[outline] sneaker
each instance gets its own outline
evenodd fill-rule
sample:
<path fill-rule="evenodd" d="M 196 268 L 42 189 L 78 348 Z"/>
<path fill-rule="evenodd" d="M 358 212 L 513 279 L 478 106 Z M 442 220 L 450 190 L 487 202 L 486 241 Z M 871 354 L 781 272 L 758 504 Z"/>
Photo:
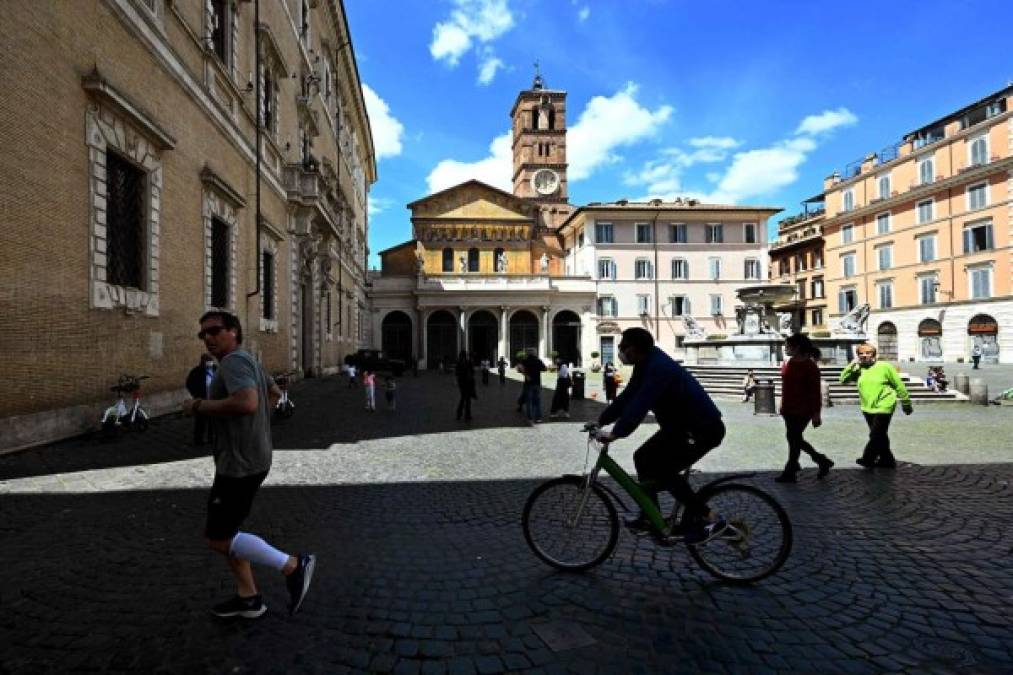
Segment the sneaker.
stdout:
<path fill-rule="evenodd" d="M 629 531 L 636 536 L 643 536 L 653 532 L 653 527 L 649 519 L 644 514 L 640 514 L 635 518 L 625 520 L 624 524 Z"/>
<path fill-rule="evenodd" d="M 869 469 L 873 468 L 874 464 L 870 461 L 863 458 L 859 458 L 855 460 L 857 464 L 865 468 Z"/>
<path fill-rule="evenodd" d="M 292 616 L 299 610 L 310 585 L 315 566 L 315 555 L 309 554 L 303 554 L 298 556 L 297 568 L 286 577 L 286 584 L 290 597 L 289 611 Z"/>
<path fill-rule="evenodd" d="M 231 599 L 214 606 L 211 610 L 212 615 L 222 618 L 229 618 L 238 617 L 248 619 L 255 619 L 261 617 L 267 610 L 266 604 L 263 601 L 261 595 L 244 598 L 237 595 Z"/>
<path fill-rule="evenodd" d="M 817 479 L 821 479 L 825 477 L 829 473 L 830 469 L 834 466 L 834 462 L 827 457 L 823 457 L 821 460 L 817 460 L 818 468 Z"/>
<path fill-rule="evenodd" d="M 727 523 L 723 517 L 720 517 L 714 522 L 703 524 L 687 532 L 685 536 L 685 543 L 692 545 L 702 545 L 723 533 L 728 527 Z"/>

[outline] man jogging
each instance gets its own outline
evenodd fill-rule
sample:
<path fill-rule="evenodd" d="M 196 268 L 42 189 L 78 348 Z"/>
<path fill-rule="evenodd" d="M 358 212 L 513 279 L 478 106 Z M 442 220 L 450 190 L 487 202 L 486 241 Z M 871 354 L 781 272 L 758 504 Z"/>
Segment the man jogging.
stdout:
<path fill-rule="evenodd" d="M 270 413 L 281 392 L 253 356 L 242 348 L 242 330 L 238 317 L 223 311 L 210 311 L 201 316 L 198 337 L 203 341 L 208 352 L 219 361 L 218 371 L 210 385 L 208 400 L 197 398 L 183 402 L 183 410 L 185 415 L 206 415 L 211 419 L 215 432 L 214 456 L 216 473 L 209 497 L 205 535 L 211 549 L 225 556 L 237 583 L 237 596 L 212 608 L 212 613 L 219 617 L 259 618 L 267 609 L 256 587 L 250 562 L 276 569 L 284 575 L 290 598 L 289 611 L 292 615 L 299 610 L 312 579 L 315 563 L 314 555 L 290 555 L 274 548 L 258 536 L 240 531 L 240 526 L 250 511 L 255 494 L 267 475 L 271 465 L 272 451 Z"/>
<path fill-rule="evenodd" d="M 637 428 L 649 411 L 653 411 L 660 429 L 635 452 L 633 456 L 639 482 L 654 486 L 645 490 L 656 506 L 658 487 L 668 489 L 685 508 L 696 524 L 684 534 L 686 543 L 697 544 L 705 542 L 720 534 L 726 527 L 726 522 L 701 501 L 680 473 L 695 463 L 722 441 L 725 431 L 720 412 L 695 378 L 656 346 L 650 333 L 641 327 L 624 330 L 618 349 L 621 362 L 635 366 L 628 386 L 600 416 L 598 424 L 602 426 L 616 422 L 611 432 L 599 434 L 598 439 L 607 443 L 629 435 Z M 625 524 L 635 534 L 645 534 L 651 531 L 650 521 L 643 513 Z"/>

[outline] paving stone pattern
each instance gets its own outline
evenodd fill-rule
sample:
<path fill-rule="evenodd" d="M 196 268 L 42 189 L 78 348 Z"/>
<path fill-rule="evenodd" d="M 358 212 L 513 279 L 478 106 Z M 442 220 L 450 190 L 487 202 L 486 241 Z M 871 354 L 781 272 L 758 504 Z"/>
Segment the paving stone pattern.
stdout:
<path fill-rule="evenodd" d="M 108 445 L 83 438 L 0 458 L 0 548 L 4 570 L 0 583 L 0 673 L 94 670 L 161 672 L 308 672 L 487 673 L 507 671 L 595 673 L 934 672 L 1009 672 L 1013 646 L 1008 607 L 1013 599 L 1011 463 L 981 452 L 983 464 L 904 464 L 896 471 L 836 470 L 822 483 L 805 470 L 798 486 L 774 485 L 770 470 L 784 458 L 777 421 L 725 406 L 731 432 L 713 471 L 760 465 L 769 469 L 749 479 L 776 495 L 793 517 L 796 541 L 792 557 L 777 576 L 751 587 L 727 586 L 709 578 L 681 548 L 661 548 L 623 533 L 616 553 L 596 570 L 580 575 L 558 573 L 541 564 L 527 549 L 519 523 L 520 507 L 541 476 L 581 468 L 584 453 L 574 420 L 530 428 L 512 410 L 517 384 L 480 386 L 476 418 L 470 427 L 453 420 L 453 379 L 432 375 L 403 381 L 398 412 L 361 413 L 361 392 L 334 378 L 296 385 L 297 416 L 276 427 L 276 467 L 259 496 L 246 527 L 289 551 L 316 551 L 320 568 L 302 613 L 290 619 L 281 579 L 262 569 L 258 575 L 270 611 L 257 622 L 221 622 L 207 615 L 208 607 L 233 591 L 222 560 L 202 547 L 201 532 L 211 465 L 200 448 L 187 448 L 188 420 L 159 419 L 146 434 Z M 851 434 L 827 433 L 842 465 L 862 436 L 856 408 L 834 410 L 828 422 Z M 539 637 L 545 625 L 571 626 L 592 636 L 594 645 L 556 652 Z M 918 461 L 918 423 L 914 417 L 898 421 L 898 456 Z M 977 451 L 966 430 L 943 424 L 950 434 L 941 440 L 954 457 Z M 579 415 L 595 415 L 601 405 L 589 401 L 573 406 Z M 1009 416 L 980 419 L 1000 428 Z"/>

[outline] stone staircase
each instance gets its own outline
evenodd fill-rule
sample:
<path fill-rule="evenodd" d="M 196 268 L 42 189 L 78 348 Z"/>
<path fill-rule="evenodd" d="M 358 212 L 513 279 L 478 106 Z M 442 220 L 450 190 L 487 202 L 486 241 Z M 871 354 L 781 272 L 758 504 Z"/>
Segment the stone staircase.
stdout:
<path fill-rule="evenodd" d="M 739 366 L 701 365 L 684 365 L 703 386 L 710 395 L 720 399 L 742 399 L 742 382 L 748 368 Z M 922 379 L 901 372 L 901 376 L 913 401 L 920 402 L 953 401 L 967 400 L 967 397 L 951 388 L 944 392 L 934 392 L 927 387 Z M 821 366 L 821 378 L 830 383 L 831 402 L 841 404 L 858 404 L 858 392 L 854 384 L 839 385 L 839 377 L 843 368 L 839 366 Z M 775 387 L 775 396 L 780 396 L 781 382 L 779 367 L 753 367 L 753 371 L 757 381 L 773 380 Z"/>

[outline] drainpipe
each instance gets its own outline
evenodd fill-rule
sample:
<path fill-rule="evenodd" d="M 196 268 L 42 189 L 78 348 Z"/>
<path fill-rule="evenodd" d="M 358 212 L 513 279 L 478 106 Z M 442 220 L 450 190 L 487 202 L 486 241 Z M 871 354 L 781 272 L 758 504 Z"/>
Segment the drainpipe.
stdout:
<path fill-rule="evenodd" d="M 652 222 L 652 233 L 654 253 L 654 268 L 655 304 L 654 308 L 655 330 L 655 337 L 656 341 L 661 341 L 660 328 L 660 311 L 661 301 L 660 297 L 659 266 L 659 255 L 657 229 L 656 226 L 657 220 L 660 215 L 660 208 L 656 208 L 654 218 Z"/>
<path fill-rule="evenodd" d="M 261 68 L 260 29 L 260 0 L 254 0 L 255 58 L 254 74 L 255 78 L 255 110 L 256 178 L 255 194 L 256 204 L 256 229 L 254 267 L 255 271 L 255 287 L 253 291 L 247 294 L 247 298 L 259 295 L 261 290 L 260 256 L 262 229 L 261 198 L 262 151 Z"/>

